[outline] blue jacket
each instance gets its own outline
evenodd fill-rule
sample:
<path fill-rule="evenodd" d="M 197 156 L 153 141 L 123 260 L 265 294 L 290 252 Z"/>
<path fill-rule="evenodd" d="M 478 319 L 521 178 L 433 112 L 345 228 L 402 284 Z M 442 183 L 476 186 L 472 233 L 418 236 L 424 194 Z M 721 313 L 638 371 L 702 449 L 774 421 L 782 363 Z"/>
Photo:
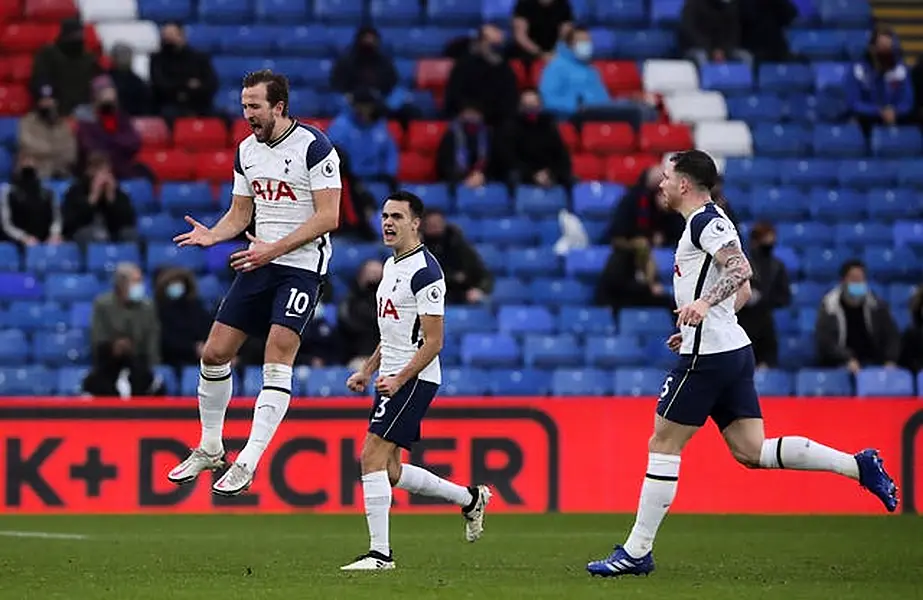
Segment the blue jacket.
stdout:
<path fill-rule="evenodd" d="M 906 116 L 912 111 L 914 104 L 914 97 L 910 74 L 898 51 L 896 66 L 882 74 L 877 72 L 869 59 L 853 65 L 851 76 L 847 78 L 847 99 L 852 112 L 861 116 L 878 116 L 884 107 L 891 106 L 898 116 Z"/>
<path fill-rule="evenodd" d="M 582 106 L 604 105 L 609 103 L 611 99 L 599 73 L 592 64 L 579 60 L 565 43 L 559 42 L 556 48 L 555 55 L 543 70 L 539 86 L 539 91 L 546 109 L 560 116 L 571 116 Z"/>
<path fill-rule="evenodd" d="M 374 178 L 382 176 L 396 177 L 398 167 L 398 148 L 388 129 L 387 120 L 381 119 L 369 124 L 360 123 L 351 109 L 347 109 L 335 118 L 328 127 L 327 135 L 334 144 L 348 154 L 353 173 L 360 178 Z"/>

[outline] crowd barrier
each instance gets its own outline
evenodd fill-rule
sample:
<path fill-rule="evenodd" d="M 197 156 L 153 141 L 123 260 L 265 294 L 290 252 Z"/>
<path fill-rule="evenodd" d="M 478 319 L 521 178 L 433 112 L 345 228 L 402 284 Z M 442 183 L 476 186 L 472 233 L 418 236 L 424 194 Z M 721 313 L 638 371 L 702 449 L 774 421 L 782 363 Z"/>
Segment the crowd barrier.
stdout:
<path fill-rule="evenodd" d="M 296 399 L 263 460 L 250 493 L 232 499 L 210 494 L 210 476 L 196 485 L 176 488 L 164 475 L 197 442 L 199 429 L 195 399 L 184 398 L 131 400 L 34 398 L 0 400 L 0 479 L 3 483 L 1 513 L 284 512 L 298 511 L 355 512 L 363 508 L 357 460 L 368 417 L 369 402 L 355 399 Z M 409 460 L 460 482 L 490 483 L 495 491 L 491 509 L 497 512 L 634 512 L 646 462 L 646 447 L 653 421 L 654 400 L 632 398 L 471 398 L 436 400 L 423 426 L 423 439 L 412 451 Z M 747 470 L 734 462 L 711 423 L 691 443 L 683 459 L 674 513 L 820 514 L 882 514 L 881 504 L 854 482 L 831 474 Z M 923 462 L 923 403 L 919 399 L 769 398 L 763 400 L 767 436 L 802 435 L 848 451 L 877 446 L 901 489 L 903 513 L 915 513 L 923 490 L 919 471 Z M 229 408 L 225 434 L 227 450 L 236 453 L 247 439 L 253 399 L 236 399 Z M 458 510 L 397 490 L 394 512 Z"/>

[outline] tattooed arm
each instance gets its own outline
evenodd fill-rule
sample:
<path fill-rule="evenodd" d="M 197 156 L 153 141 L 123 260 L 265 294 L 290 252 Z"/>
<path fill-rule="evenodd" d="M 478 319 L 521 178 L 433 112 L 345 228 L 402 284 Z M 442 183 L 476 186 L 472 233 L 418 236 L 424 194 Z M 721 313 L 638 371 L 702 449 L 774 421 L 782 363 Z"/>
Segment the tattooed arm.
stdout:
<path fill-rule="evenodd" d="M 714 255 L 714 259 L 720 270 L 720 276 L 713 286 L 702 295 L 701 299 L 710 306 L 714 306 L 736 293 L 752 276 L 752 269 L 750 264 L 736 240 L 732 240 L 720 247 Z"/>

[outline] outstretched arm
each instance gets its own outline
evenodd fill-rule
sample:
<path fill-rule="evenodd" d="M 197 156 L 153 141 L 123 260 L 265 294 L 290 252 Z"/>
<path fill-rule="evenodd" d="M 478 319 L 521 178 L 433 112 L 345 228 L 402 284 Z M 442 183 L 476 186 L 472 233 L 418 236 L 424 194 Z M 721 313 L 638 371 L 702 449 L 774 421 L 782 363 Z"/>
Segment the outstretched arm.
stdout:
<path fill-rule="evenodd" d="M 752 277 L 752 268 L 747 258 L 743 252 L 737 240 L 731 240 L 720 247 L 714 255 L 714 260 L 720 270 L 719 278 L 712 287 L 704 292 L 701 299 L 706 302 L 709 306 L 713 306 L 721 302 L 737 292 Z"/>

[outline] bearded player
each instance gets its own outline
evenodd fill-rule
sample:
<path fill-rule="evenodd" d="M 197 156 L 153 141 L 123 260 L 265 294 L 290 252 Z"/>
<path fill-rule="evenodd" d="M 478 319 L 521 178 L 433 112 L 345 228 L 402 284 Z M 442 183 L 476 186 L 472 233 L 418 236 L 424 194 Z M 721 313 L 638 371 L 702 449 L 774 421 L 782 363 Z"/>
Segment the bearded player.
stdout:
<path fill-rule="evenodd" d="M 673 156 L 664 173 L 660 188 L 670 208 L 683 215 L 687 223 L 675 253 L 674 286 L 680 332 L 668 340 L 669 347 L 680 354 L 679 364 L 665 380 L 657 407 L 654 431 L 649 443 L 649 458 L 636 519 L 625 545 L 617 545 L 612 555 L 586 565 L 590 574 L 603 576 L 646 575 L 654 570 L 652 547 L 658 529 L 676 495 L 681 453 L 688 441 L 709 418 L 715 422 L 735 459 L 749 468 L 805 470 L 833 472 L 854 480 L 877 497 L 891 513 L 898 505 L 896 485 L 884 469 L 878 451 L 870 449 L 851 455 L 797 435 L 766 439 L 759 401 L 754 384 L 754 357 L 749 338 L 737 322 L 736 311 L 749 300 L 751 267 L 743 252 L 736 229 L 726 213 L 712 201 L 712 191 L 719 179 L 713 158 L 701 151 L 693 150 Z"/>
<path fill-rule="evenodd" d="M 329 233 L 337 227 L 341 187 L 338 156 L 327 137 L 319 129 L 299 124 L 288 115 L 289 83 L 284 76 L 265 70 L 247 75 L 243 80 L 242 101 L 244 115 L 253 133 L 239 144 L 234 166 L 232 207 L 211 230 L 187 215 L 192 230 L 174 238 L 179 246 L 208 246 L 234 238 L 246 229 L 255 215 L 256 235 L 247 234 L 250 246 L 232 255 L 230 265 L 238 272 L 221 304 L 202 353 L 198 390 L 201 436 L 198 447 L 167 475 L 169 480 L 180 485 L 195 480 L 201 472 L 221 469 L 225 464 L 222 434 L 226 410 L 232 395 L 231 362 L 248 336 L 266 337 L 263 371 L 263 386 L 255 402 L 254 417 L 247 444 L 212 489 L 215 494 L 230 496 L 244 492 L 251 484 L 262 455 L 286 413 L 291 398 L 292 368 L 306 326 L 312 317 L 331 256 Z"/>
<path fill-rule="evenodd" d="M 423 468 L 401 462 L 401 449 L 410 450 L 413 443 L 419 440 L 421 423 L 441 384 L 440 352 L 443 347 L 445 284 L 442 268 L 421 242 L 418 231 L 424 208 L 420 198 L 408 192 L 397 192 L 388 197 L 382 209 L 383 242 L 393 250 L 393 256 L 387 259 L 377 293 L 378 323 L 381 338 L 377 349 L 360 370 L 349 377 L 346 387 L 357 393 L 365 391 L 375 371 L 380 372 L 375 384 L 377 393 L 360 459 L 365 509 L 370 537 L 370 551 L 340 569 L 345 570 L 380 570 L 396 568 L 389 541 L 389 512 L 392 501 L 392 486 L 417 494 L 444 499 L 461 507 L 467 541 L 474 542 L 482 536 L 485 509 L 492 495 L 486 485 L 465 487 L 443 479 Z"/>

